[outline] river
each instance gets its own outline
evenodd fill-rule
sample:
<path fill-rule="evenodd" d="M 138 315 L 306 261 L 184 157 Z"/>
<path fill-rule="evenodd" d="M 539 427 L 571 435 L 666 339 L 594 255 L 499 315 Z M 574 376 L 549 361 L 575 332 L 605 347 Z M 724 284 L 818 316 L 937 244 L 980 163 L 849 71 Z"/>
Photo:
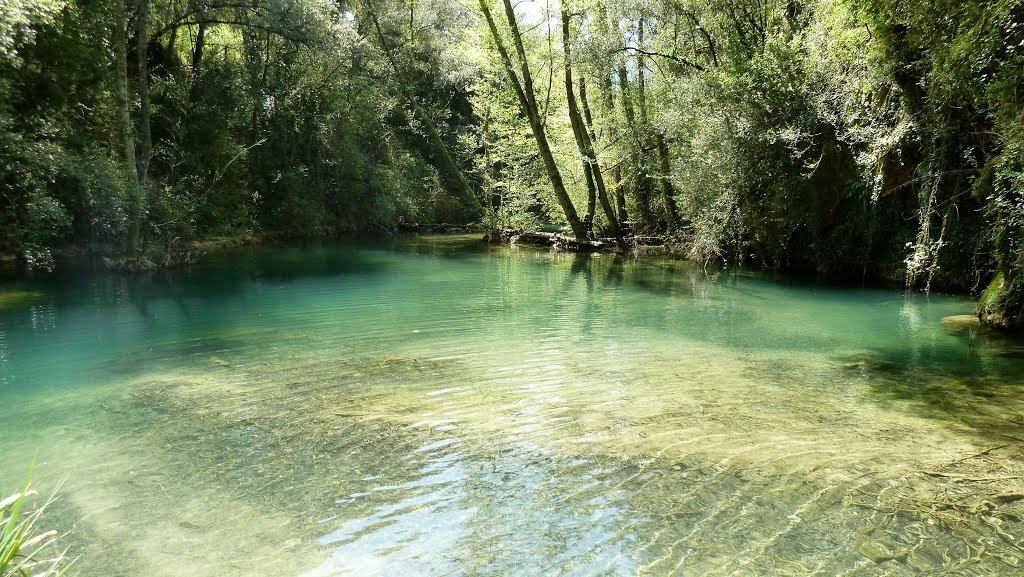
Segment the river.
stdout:
<path fill-rule="evenodd" d="M 45 521 L 63 531 L 80 576 L 545 576 L 1024 575 L 1024 394 L 1024 345 L 942 319 L 973 312 L 967 298 L 870 288 L 845 288 L 742 269 L 711 271 L 667 257 L 569 254 L 480 243 L 475 236 L 424 236 L 376 243 L 250 248 L 206 257 L 190 269 L 127 277 L 73 265 L 33 278 L 6 278 L 0 289 L 0 489 L 13 492 L 31 465 L 44 493 L 64 481 Z"/>

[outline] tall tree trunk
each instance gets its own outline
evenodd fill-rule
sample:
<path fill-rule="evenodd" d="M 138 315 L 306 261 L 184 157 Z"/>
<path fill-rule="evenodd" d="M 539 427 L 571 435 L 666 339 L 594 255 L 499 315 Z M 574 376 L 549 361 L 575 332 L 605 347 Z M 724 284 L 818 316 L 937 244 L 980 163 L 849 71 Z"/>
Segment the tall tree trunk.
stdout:
<path fill-rule="evenodd" d="M 645 18 L 641 15 L 638 20 L 637 31 L 637 38 L 638 50 L 636 56 L 637 65 L 636 72 L 637 97 L 641 123 L 646 127 L 648 123 L 648 117 L 646 107 L 646 59 L 644 54 L 646 49 L 645 42 L 645 33 L 646 25 Z"/>
<path fill-rule="evenodd" d="M 645 34 L 646 24 L 645 18 L 641 16 L 638 22 L 638 31 L 637 38 L 639 51 L 637 57 L 637 92 L 638 100 L 637 105 L 640 115 L 640 121 L 645 130 L 654 135 L 654 144 L 658 154 L 659 169 L 657 177 L 664 207 L 664 217 L 669 229 L 676 229 L 679 224 L 678 210 L 675 204 L 673 188 L 669 179 L 670 169 L 670 161 L 668 148 L 663 133 L 659 128 L 651 126 L 649 117 L 646 84 Z M 644 176 L 645 180 L 650 181 L 650 176 L 645 171 Z M 642 147 L 646 150 L 650 145 Z"/>
<path fill-rule="evenodd" d="M 262 73 L 263 69 L 263 51 L 261 47 L 262 42 L 258 32 L 251 24 L 251 12 L 255 13 L 258 8 L 258 0 L 251 0 L 250 5 L 243 5 L 236 8 L 240 12 L 238 20 L 242 23 L 243 50 L 246 68 L 249 78 L 249 87 L 251 101 L 250 120 L 248 129 L 247 146 L 253 146 L 258 140 L 260 113 L 262 107 L 263 93 Z"/>
<path fill-rule="evenodd" d="M 139 0 L 139 12 L 137 20 L 137 52 L 138 88 L 140 103 L 139 128 L 140 148 L 137 160 L 138 166 L 138 178 L 144 189 L 147 179 L 152 152 L 151 115 L 151 103 L 149 89 L 148 47 L 148 26 L 149 0 Z"/>
<path fill-rule="evenodd" d="M 203 0 L 193 0 L 188 3 L 189 10 L 195 17 L 198 23 L 192 50 L 189 72 L 189 95 L 191 103 L 199 102 L 200 92 L 200 85 L 199 81 L 202 71 L 205 53 L 207 28 L 205 4 L 202 4 Z"/>
<path fill-rule="evenodd" d="M 201 21 L 198 25 L 192 56 L 191 65 L 191 70 L 193 81 L 197 78 L 201 71 L 204 54 L 206 29 L 207 31 L 207 22 Z M 203 16 L 198 16 L 202 20 Z"/>
<path fill-rule="evenodd" d="M 617 162 L 612 172 L 613 183 L 615 191 L 616 208 L 621 228 L 628 229 L 628 213 L 625 195 L 624 184 L 622 178 L 622 170 L 620 164 Z M 625 234 L 625 229 L 622 233 Z"/>
<path fill-rule="evenodd" d="M 172 26 L 170 31 L 166 49 L 167 54 L 170 55 L 167 65 L 169 69 L 172 73 L 178 73 L 178 59 L 175 58 L 177 47 L 176 45 L 179 27 L 177 26 Z"/>
<path fill-rule="evenodd" d="M 653 219 L 650 204 L 649 182 L 641 155 L 642 146 L 637 129 L 637 122 L 632 91 L 623 50 L 623 55 L 618 58 L 616 71 L 621 101 L 626 124 L 626 130 L 629 136 L 629 161 L 636 172 L 632 185 L 641 224 L 648 225 Z M 622 35 L 617 22 L 613 21 L 612 30 L 617 42 L 624 48 L 622 41 Z M 620 178 L 622 197 L 622 205 L 625 206 L 625 181 Z"/>
<path fill-rule="evenodd" d="M 583 158 L 582 162 L 587 190 L 587 212 L 584 218 L 584 226 L 587 230 L 588 234 L 592 233 L 596 207 L 596 186 L 594 174 L 594 164 L 585 144 L 586 130 L 580 118 L 579 108 L 575 97 L 572 77 L 571 54 L 569 35 L 570 21 L 563 0 L 560 11 L 562 30 L 562 38 L 564 61 L 564 79 L 570 123 L 578 149 Z"/>
<path fill-rule="evenodd" d="M 149 0 L 139 0 L 139 10 L 136 22 L 136 46 L 138 90 L 140 102 L 139 127 L 140 147 L 136 159 L 137 181 L 136 193 L 131 203 L 129 223 L 128 253 L 129 257 L 137 257 L 139 250 L 141 221 L 145 212 L 148 171 L 152 148 L 152 141 L 150 125 L 150 102 L 148 76 L 148 22 Z"/>
<path fill-rule="evenodd" d="M 426 129 L 428 138 L 438 158 L 436 166 L 444 181 L 447 190 L 454 193 L 468 204 L 467 208 L 478 213 L 483 213 L 483 207 L 471 188 L 461 169 L 455 161 L 432 120 L 421 108 L 417 98 L 408 87 L 406 80 L 407 76 L 397 60 L 385 37 L 376 13 L 368 5 L 364 7 L 370 16 L 376 32 L 381 48 L 399 81 L 400 88 L 406 100 L 412 108 L 415 116 Z M 410 35 L 412 35 L 413 13 L 410 11 Z"/>
<path fill-rule="evenodd" d="M 628 222 L 628 213 L 625 200 L 624 185 L 622 179 L 621 160 L 614 164 L 612 171 L 612 182 L 616 211 L 621 235 L 627 234 Z M 611 73 L 602 74 L 599 86 L 605 111 L 612 120 L 616 117 L 614 92 L 612 84 Z M 607 4 L 603 4 L 601 9 L 598 13 L 598 25 L 607 35 L 617 31 L 618 27 L 612 25 L 609 17 Z M 612 128 L 611 141 L 616 142 L 620 133 L 617 123 L 613 120 L 611 124 Z M 624 66 L 621 70 L 622 74 L 620 78 L 625 75 Z"/>
<path fill-rule="evenodd" d="M 671 166 L 669 152 L 667 143 L 662 132 L 656 129 L 656 146 L 658 151 L 660 172 L 659 179 L 666 211 L 666 219 L 670 229 L 674 229 L 678 228 L 680 221 L 679 215 L 674 196 L 674 189 L 670 180 Z"/>
<path fill-rule="evenodd" d="M 637 198 L 642 218 L 649 227 L 656 222 L 651 208 L 652 186 L 652 179 L 648 165 L 645 160 L 646 152 L 649 148 L 649 133 L 651 129 L 647 108 L 646 87 L 646 59 L 644 55 L 646 48 L 645 40 L 646 18 L 642 15 L 638 18 L 637 27 L 637 42 L 639 50 L 636 59 L 636 101 L 632 104 L 639 113 L 639 125 L 640 131 L 634 131 L 634 157 L 636 161 L 638 170 L 637 177 Z"/>
<path fill-rule="evenodd" d="M 596 210 L 597 198 L 596 188 L 593 168 L 587 159 L 583 159 L 582 165 L 587 192 L 587 211 L 583 220 L 583 224 L 588 233 L 588 237 L 592 237 Z"/>
<path fill-rule="evenodd" d="M 594 162 L 594 170 L 597 176 L 598 196 L 605 214 L 609 223 L 609 228 L 620 247 L 626 247 L 622 225 L 610 200 L 600 167 L 597 161 L 595 148 L 596 136 L 593 125 L 593 118 L 587 96 L 585 79 L 581 77 L 579 86 L 580 100 L 583 111 L 590 143 L 590 149 Z M 625 207 L 623 202 L 622 210 L 624 214 Z M 617 180 L 614 186 L 618 187 Z"/>
<path fill-rule="evenodd" d="M 527 116 L 554 193 L 576 238 L 582 240 L 588 239 L 588 232 L 579 217 L 565 187 L 561 175 L 549 146 L 537 106 L 533 84 L 517 21 L 510 0 L 503 0 L 504 7 L 515 49 L 519 60 L 522 77 L 521 81 L 494 21 L 486 0 L 479 0 L 479 4 L 487 22 L 495 44 L 520 103 L 522 110 Z"/>
<path fill-rule="evenodd" d="M 592 131 L 592 119 L 586 98 L 585 81 L 580 79 L 580 95 L 583 105 L 584 116 L 581 116 L 580 107 L 577 102 L 572 74 L 572 69 L 569 16 L 563 0 L 561 11 L 565 80 L 565 86 L 570 120 L 578 148 L 584 159 L 584 165 L 589 193 L 588 210 L 592 218 L 595 211 L 594 193 L 595 188 L 611 232 L 621 247 L 625 244 L 620 231 L 615 213 L 609 202 L 606 188 L 597 158 L 593 142 L 595 136 Z"/>
<path fill-rule="evenodd" d="M 136 197 L 139 186 L 135 149 L 135 140 L 132 125 L 127 75 L 127 45 L 126 30 L 128 24 L 124 0 L 115 0 L 115 17 L 113 41 L 116 56 L 115 69 L 115 80 L 119 110 L 118 119 L 118 131 L 122 149 L 122 155 L 127 183 L 132 198 Z M 130 256 L 134 256 L 133 252 L 137 247 L 137 229 L 133 227 L 137 219 L 134 209 L 135 203 L 132 201 L 129 218 L 129 237 L 126 249 Z M 135 236 L 133 239 L 133 228 Z"/>
<path fill-rule="evenodd" d="M 493 158 L 489 138 L 490 131 L 491 109 L 489 105 L 485 109 L 479 145 L 483 149 L 485 167 L 483 173 L 483 187 L 485 191 L 489 191 L 487 199 L 488 205 L 492 215 L 497 213 L 498 210 L 503 202 L 503 198 L 500 193 L 495 195 L 493 183 L 497 181 L 496 168 Z"/>

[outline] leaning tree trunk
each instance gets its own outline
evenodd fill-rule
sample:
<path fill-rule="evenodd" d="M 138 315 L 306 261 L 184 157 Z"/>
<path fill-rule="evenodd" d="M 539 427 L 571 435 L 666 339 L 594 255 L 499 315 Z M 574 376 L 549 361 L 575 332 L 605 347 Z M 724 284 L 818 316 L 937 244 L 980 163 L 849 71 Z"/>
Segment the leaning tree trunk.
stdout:
<path fill-rule="evenodd" d="M 521 81 L 492 16 L 486 0 L 479 0 L 481 10 L 487 22 L 495 44 L 517 96 L 523 112 L 527 117 L 555 195 L 576 238 L 585 241 L 588 237 L 588 231 L 579 217 L 565 187 L 563 180 L 550 148 L 537 106 L 533 83 L 516 17 L 510 0 L 503 0 L 506 18 L 510 28 L 513 42 L 520 64 Z"/>
<path fill-rule="evenodd" d="M 479 213 L 483 213 L 483 208 L 479 200 L 472 190 L 464 174 L 455 161 L 432 120 L 422 109 L 416 97 L 407 87 L 406 76 L 385 37 L 376 13 L 368 6 L 366 6 L 377 35 L 380 46 L 399 81 L 404 97 L 411 107 L 415 116 L 425 128 L 431 145 L 434 149 L 438 159 L 436 168 L 443 177 L 446 189 L 453 192 L 467 204 L 470 210 Z"/>
<path fill-rule="evenodd" d="M 588 187 L 591 194 L 587 208 L 592 216 L 594 212 L 594 190 L 596 190 L 613 236 L 620 246 L 625 246 L 615 214 L 608 199 L 607 191 L 596 155 L 591 132 L 592 119 L 590 117 L 589 106 L 585 98 L 585 82 L 580 80 L 580 95 L 586 117 L 586 123 L 580 112 L 580 108 L 576 98 L 572 74 L 569 14 L 565 8 L 564 1 L 561 9 L 565 80 L 565 84 L 570 120 L 578 148 L 584 159 L 584 166 Z"/>

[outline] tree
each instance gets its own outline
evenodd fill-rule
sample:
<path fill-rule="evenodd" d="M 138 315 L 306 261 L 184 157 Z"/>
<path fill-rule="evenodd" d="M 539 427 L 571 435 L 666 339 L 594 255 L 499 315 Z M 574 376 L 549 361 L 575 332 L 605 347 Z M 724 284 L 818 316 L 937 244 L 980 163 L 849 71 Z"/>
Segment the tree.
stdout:
<path fill-rule="evenodd" d="M 556 198 L 564 213 L 565 217 L 577 239 L 588 239 L 589 232 L 580 219 L 564 184 L 561 173 L 552 153 L 537 104 L 533 80 L 515 13 L 509 0 L 503 0 L 506 19 L 519 64 L 520 73 L 516 72 L 514 64 L 501 36 L 486 0 L 479 0 L 481 12 L 484 16 L 490 30 L 493 43 L 500 56 L 509 80 L 515 90 L 522 112 L 527 117 L 541 157 Z"/>
<path fill-rule="evenodd" d="M 407 73 L 381 24 L 377 9 L 374 5 L 374 0 L 362 0 L 361 7 L 371 23 L 373 32 L 379 46 L 395 74 L 397 87 L 413 111 L 414 116 L 423 126 L 426 131 L 430 145 L 433 149 L 436 167 L 442 176 L 447 191 L 464 202 L 468 211 L 478 215 L 482 210 L 480 202 L 458 164 L 454 159 L 433 121 L 420 104 L 419 99 L 413 91 L 411 75 Z M 405 40 L 410 45 L 415 45 L 417 32 L 412 22 L 415 12 L 415 3 L 410 3 L 409 10 L 410 18 L 408 36 Z"/>
<path fill-rule="evenodd" d="M 625 248 L 625 242 L 622 235 L 615 212 L 610 202 L 600 166 L 594 149 L 591 116 L 586 99 L 585 84 L 583 80 L 580 81 L 580 93 L 587 119 L 585 120 L 576 98 L 573 79 L 570 34 L 570 18 L 563 2 L 561 10 L 563 51 L 565 59 L 564 74 L 569 116 L 577 145 L 580 153 L 583 157 L 583 165 L 585 176 L 591 199 L 595 196 L 595 190 L 607 220 L 609 229 L 621 247 Z M 591 217 L 594 209 L 592 200 L 588 209 Z"/>

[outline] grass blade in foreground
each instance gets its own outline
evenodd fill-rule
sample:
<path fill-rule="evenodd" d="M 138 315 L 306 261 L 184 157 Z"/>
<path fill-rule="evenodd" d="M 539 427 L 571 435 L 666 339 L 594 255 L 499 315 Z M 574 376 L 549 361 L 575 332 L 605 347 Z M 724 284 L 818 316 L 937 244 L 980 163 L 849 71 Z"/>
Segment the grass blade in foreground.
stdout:
<path fill-rule="evenodd" d="M 52 500 L 38 505 L 38 493 L 27 479 L 20 491 L 0 500 L 0 577 L 53 577 L 64 575 L 73 563 L 66 557 L 66 551 L 60 550 L 54 545 L 59 533 L 54 530 L 40 530 L 37 526 L 41 516 Z"/>

